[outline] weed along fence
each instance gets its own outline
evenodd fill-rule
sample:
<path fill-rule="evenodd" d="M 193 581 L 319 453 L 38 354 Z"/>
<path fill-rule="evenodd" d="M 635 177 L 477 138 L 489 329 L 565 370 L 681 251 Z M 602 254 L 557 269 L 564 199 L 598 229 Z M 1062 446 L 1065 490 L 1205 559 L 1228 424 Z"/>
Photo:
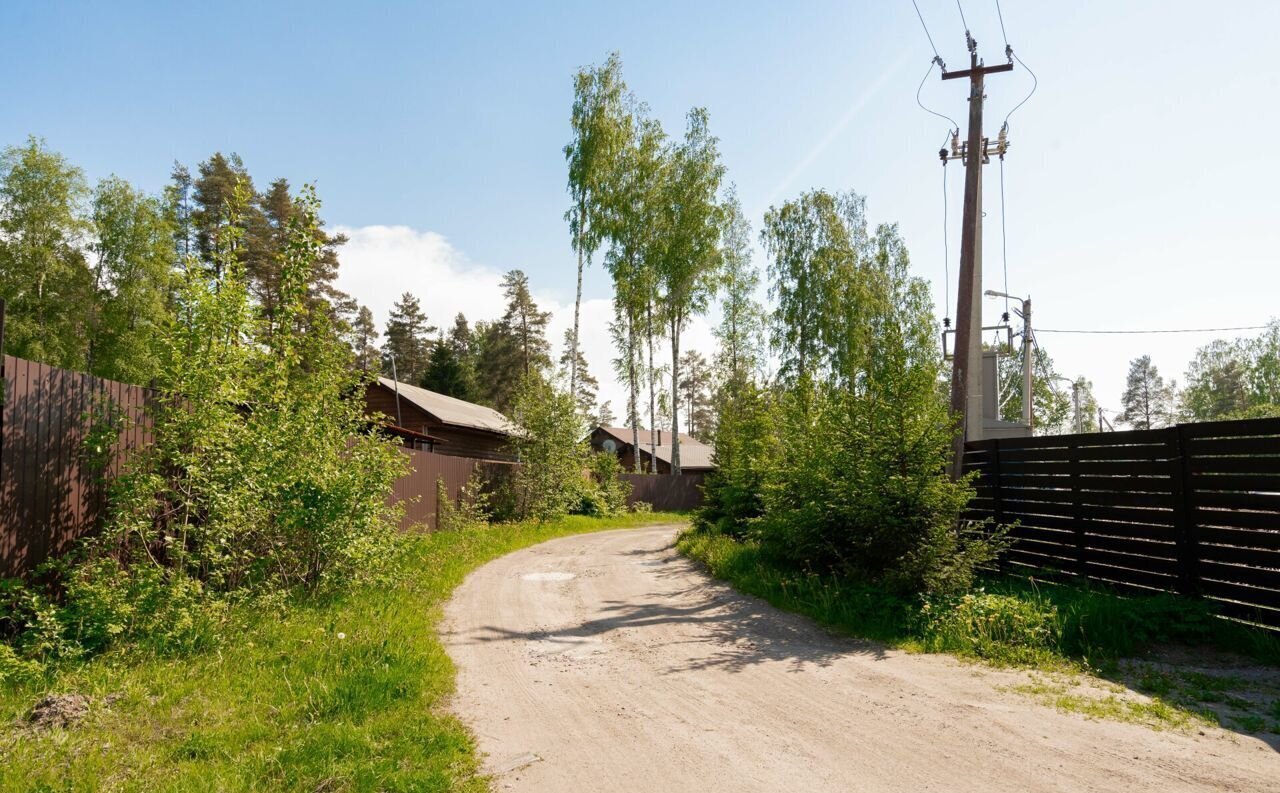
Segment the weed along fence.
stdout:
<path fill-rule="evenodd" d="M 398 502 L 405 504 L 400 527 L 405 530 L 422 529 L 433 530 L 438 527 L 441 508 L 439 483 L 443 483 L 447 498 L 457 504 L 462 497 L 463 488 L 474 473 L 479 472 L 485 477 L 500 476 L 509 471 L 513 464 L 508 463 L 450 456 L 408 448 L 402 450 L 409 458 L 410 471 L 396 481 L 388 497 L 392 504 Z"/>
<path fill-rule="evenodd" d="M 1280 418 L 1181 425 L 1157 430 L 990 440 L 966 445 L 965 469 L 977 472 L 977 494 L 970 506 L 970 516 L 1017 524 L 1010 534 L 1015 540 L 1004 561 L 1012 568 L 1058 571 L 1132 591 L 1170 591 L 1213 599 L 1225 614 L 1280 628 Z"/>
<path fill-rule="evenodd" d="M 106 479 L 118 472 L 124 459 L 132 450 L 151 442 L 144 408 L 151 393 L 147 389 L 3 355 L 3 403 L 0 407 L 0 577 L 15 577 L 69 548 L 76 539 L 96 527 L 106 507 Z M 105 467 L 95 461 L 85 442 L 112 406 L 122 420 L 114 448 L 107 439 Z"/>

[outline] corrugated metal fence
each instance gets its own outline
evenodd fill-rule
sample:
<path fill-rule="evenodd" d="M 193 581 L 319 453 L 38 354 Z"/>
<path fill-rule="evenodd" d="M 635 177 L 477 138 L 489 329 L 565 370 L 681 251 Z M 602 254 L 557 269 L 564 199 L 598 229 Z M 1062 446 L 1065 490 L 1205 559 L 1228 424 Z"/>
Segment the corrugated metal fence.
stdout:
<path fill-rule="evenodd" d="M 122 462 L 132 450 L 151 441 L 145 408 L 150 390 L 3 355 L 3 404 L 0 408 L 0 577 L 13 577 L 68 549 L 74 540 L 97 526 L 106 505 L 106 479 L 118 472 Z M 110 410 L 119 411 L 121 422 L 116 447 L 108 452 L 105 469 L 95 464 L 84 443 L 96 423 L 100 423 Z"/>
<path fill-rule="evenodd" d="M 621 479 L 631 483 L 632 490 L 628 500 L 629 506 L 639 502 L 648 502 L 654 510 L 665 511 L 685 511 L 694 509 L 702 504 L 704 476 L 701 472 L 676 475 L 619 474 Z"/>
<path fill-rule="evenodd" d="M 118 472 L 130 452 L 151 442 L 150 421 L 145 408 L 154 395 L 150 389 L 108 380 L 10 356 L 0 358 L 4 402 L 0 406 L 0 578 L 22 576 L 47 559 L 67 551 L 75 540 L 98 527 L 106 512 L 107 481 Z M 412 470 L 394 484 L 390 499 L 405 503 L 402 529 L 436 529 L 440 512 L 437 482 L 443 480 L 449 499 L 456 501 L 471 475 L 478 471 L 488 480 L 509 473 L 513 464 L 444 455 L 404 448 Z M 686 510 L 701 504 L 701 474 L 682 476 L 623 475 L 633 486 L 629 504 L 644 500 L 660 510 Z M 119 421 L 115 446 L 105 443 L 105 468 L 86 447 L 85 441 L 109 414 Z"/>
<path fill-rule="evenodd" d="M 992 440 L 968 444 L 965 467 L 979 474 L 971 516 L 1018 524 L 1012 531 L 1015 542 L 1005 561 L 1015 568 L 1059 571 L 1136 592 L 1172 591 L 1216 600 L 1223 613 L 1280 628 L 1280 418 L 1191 424 L 1155 430 Z"/>

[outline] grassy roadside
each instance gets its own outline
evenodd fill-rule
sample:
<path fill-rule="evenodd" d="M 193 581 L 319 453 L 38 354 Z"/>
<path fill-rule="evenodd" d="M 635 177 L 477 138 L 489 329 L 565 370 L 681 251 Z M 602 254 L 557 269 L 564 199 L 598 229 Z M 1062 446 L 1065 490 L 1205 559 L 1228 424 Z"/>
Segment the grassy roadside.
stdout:
<path fill-rule="evenodd" d="M 1053 706 L 1091 716 L 1177 728 L 1209 722 L 1253 733 L 1280 733 L 1280 675 L 1273 672 L 1256 679 L 1190 667 L 1179 669 L 1155 659 L 1135 659 L 1151 647 L 1171 644 L 1213 649 L 1274 667 L 1280 665 L 1280 637 L 1215 618 L 1204 604 L 1172 596 L 1124 598 L 1099 590 L 1050 585 L 1010 578 L 992 578 L 979 590 L 959 598 L 909 602 L 856 582 L 784 568 L 770 562 L 757 543 L 688 529 L 677 541 L 680 552 L 704 565 L 711 574 L 778 607 L 807 616 L 836 630 L 910 651 L 945 653 L 1000 665 L 1037 670 L 1039 680 L 1022 691 Z M 1102 697 L 1075 695 L 1082 671 L 1097 681 Z M 1136 702 L 1116 696 L 1131 689 L 1147 695 Z"/>
<path fill-rule="evenodd" d="M 38 684 L 0 688 L 0 791 L 125 790 L 170 791 L 297 790 L 304 791 L 400 791 L 487 790 L 469 734 L 441 705 L 454 686 L 454 669 L 435 632 L 443 603 L 470 570 L 507 553 L 552 538 L 585 532 L 684 520 L 684 516 L 658 513 L 604 518 L 572 517 L 545 524 L 507 525 L 423 536 L 414 540 L 395 584 L 364 587 L 341 596 L 283 601 L 236 609 L 216 650 L 178 658 L 153 656 L 135 649 L 114 651 Z M 34 702 L 47 692 L 84 694 L 92 698 L 88 716 L 77 727 L 36 732 L 21 723 Z"/>

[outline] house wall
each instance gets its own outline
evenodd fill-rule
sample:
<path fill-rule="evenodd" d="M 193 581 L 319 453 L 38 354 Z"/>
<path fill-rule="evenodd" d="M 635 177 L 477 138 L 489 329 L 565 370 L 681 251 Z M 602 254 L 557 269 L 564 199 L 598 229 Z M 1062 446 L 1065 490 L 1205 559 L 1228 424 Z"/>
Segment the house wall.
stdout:
<path fill-rule="evenodd" d="M 443 424 L 430 415 L 402 397 L 400 401 L 401 426 L 439 439 L 433 450 L 443 455 L 491 460 L 508 461 L 514 459 L 507 447 L 507 437 L 502 434 Z M 366 410 L 371 415 L 380 413 L 396 423 L 396 398 L 394 390 L 377 383 L 369 385 L 366 391 Z"/>

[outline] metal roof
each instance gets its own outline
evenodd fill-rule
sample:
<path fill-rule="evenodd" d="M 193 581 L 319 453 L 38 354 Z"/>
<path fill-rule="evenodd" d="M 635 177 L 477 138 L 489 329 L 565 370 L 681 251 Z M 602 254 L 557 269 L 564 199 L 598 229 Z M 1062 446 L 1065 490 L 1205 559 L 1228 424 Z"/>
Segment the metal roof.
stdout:
<path fill-rule="evenodd" d="M 509 436 L 518 429 L 506 416 L 496 410 L 435 392 L 385 377 L 378 377 L 379 383 L 390 391 L 398 391 L 399 397 L 432 416 L 443 424 L 486 431 Z"/>
<path fill-rule="evenodd" d="M 713 463 L 714 447 L 684 433 L 680 433 L 681 469 L 713 469 L 717 466 Z M 656 445 L 655 456 L 661 461 L 670 464 L 672 451 L 671 432 L 659 431 L 657 439 L 668 443 Z M 632 441 L 632 428 L 599 426 L 598 429 L 629 446 Z M 649 455 L 653 438 L 651 431 L 642 429 L 638 430 L 641 454 Z"/>

